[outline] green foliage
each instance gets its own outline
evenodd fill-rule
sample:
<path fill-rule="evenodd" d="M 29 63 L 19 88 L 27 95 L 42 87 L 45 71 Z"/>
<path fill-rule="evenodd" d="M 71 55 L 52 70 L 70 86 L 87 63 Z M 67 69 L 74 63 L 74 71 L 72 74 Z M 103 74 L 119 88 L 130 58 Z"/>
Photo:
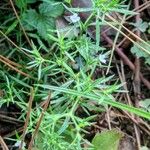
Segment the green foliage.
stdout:
<path fill-rule="evenodd" d="M 116 86 L 116 85 L 109 87 L 111 86 L 106 86 L 106 91 L 104 93 L 99 91 L 95 90 L 95 86 L 97 85 L 91 83 L 90 85 L 88 80 L 86 80 L 86 83 L 89 84 L 85 86 L 85 90 L 84 88 L 82 92 L 80 87 L 79 90 L 73 90 L 66 88 L 62 87 L 58 87 L 49 85 L 37 85 L 45 89 L 54 90 L 60 92 L 61 92 L 75 96 L 82 97 L 86 99 L 93 100 L 95 100 L 98 104 L 109 105 L 113 106 L 117 108 L 119 108 L 123 110 L 126 110 L 130 112 L 135 113 L 135 114 L 145 118 L 150 119 L 150 114 L 148 112 L 144 111 L 141 109 L 136 108 L 117 102 L 115 102 L 113 97 L 114 96 L 110 95 L 113 91 L 117 91 L 117 90 L 121 85 Z M 104 86 L 100 84 L 99 87 L 103 89 L 105 86 Z M 98 82 L 95 83 L 98 84 Z"/>
<path fill-rule="evenodd" d="M 137 56 L 138 58 L 142 58 L 140 57 L 145 58 L 145 63 L 149 64 L 150 66 L 150 54 L 149 54 L 142 50 L 137 46 L 136 47 L 135 43 L 131 49 L 131 52 Z M 149 47 L 144 43 L 137 43 L 148 51 L 150 52 L 150 47 Z M 146 42 L 149 43 L 150 43 L 150 42 Z"/>
<path fill-rule="evenodd" d="M 65 2 L 71 4 L 71 1 L 73 0 L 65 0 Z"/>
<path fill-rule="evenodd" d="M 133 25 L 139 30 L 142 32 L 145 32 L 148 27 L 148 23 L 143 21 L 142 19 L 139 19 L 138 22 L 134 23 L 131 24 Z"/>
<path fill-rule="evenodd" d="M 41 14 L 47 17 L 51 17 L 55 18 L 59 16 L 63 13 L 64 9 L 61 3 L 49 2 L 50 3 L 46 2 L 44 2 L 39 6 L 39 10 L 40 14 Z"/>
<path fill-rule="evenodd" d="M 128 111 L 144 118 L 150 119 L 149 109 L 149 105 L 142 102 L 141 106 L 145 110 L 133 107 L 132 107 L 117 101 L 116 97 L 116 93 L 125 92 L 122 87 L 123 84 L 118 83 L 118 78 L 111 73 L 106 77 L 103 70 L 107 66 L 110 49 L 102 47 L 99 33 L 104 22 L 100 19 L 98 15 L 103 16 L 104 19 L 105 12 L 113 11 L 120 12 L 127 15 L 136 14 L 129 10 L 119 8 L 119 0 L 95 0 L 93 8 L 68 8 L 63 2 L 70 4 L 72 0 L 57 1 L 59 0 L 15 0 L 18 10 L 17 10 L 24 28 L 31 41 L 30 47 L 25 40 L 23 33 L 20 30 L 19 21 L 17 20 L 15 15 L 10 13 L 12 16 L 5 15 L 7 20 L 1 26 L 1 28 L 7 36 L 11 39 L 15 38 L 15 43 L 18 43 L 19 49 L 13 48 L 11 44 L 6 47 L 6 51 L 1 51 L 2 55 L 19 64 L 15 68 L 28 74 L 28 76 L 13 71 L 4 65 L 0 65 L 0 76 L 1 80 L 0 89 L 4 94 L 0 96 L 0 106 L 8 106 L 13 104 L 21 109 L 21 114 L 18 120 L 24 121 L 25 120 L 28 107 L 28 99 L 30 96 L 30 90 L 32 86 L 34 89 L 34 103 L 26 133 L 32 133 L 35 131 L 35 127 L 43 110 L 41 106 L 46 102 L 49 92 L 51 92 L 51 99 L 50 104 L 44 115 L 43 119 L 40 125 L 38 134 L 35 140 L 34 148 L 40 150 L 44 149 L 53 150 L 80 150 L 84 149 L 84 145 L 91 147 L 92 144 L 85 138 L 87 132 L 85 127 L 89 127 L 93 124 L 98 113 L 104 112 L 106 107 L 111 106 L 119 109 Z M 70 28 L 61 35 L 61 26 L 57 29 L 55 23 L 56 19 L 64 13 L 64 6 L 69 11 L 74 14 L 74 12 L 90 11 L 92 12 L 91 19 L 95 14 L 95 9 L 97 13 L 96 23 L 89 19 L 84 24 L 80 19 L 76 22 L 65 26 Z M 95 135 L 92 143 L 98 150 L 98 142 L 102 140 L 101 144 L 107 144 L 104 149 L 110 145 L 114 148 L 117 146 L 122 134 L 115 130 L 114 130 Z M 90 38 L 87 32 L 87 27 L 96 25 L 96 41 Z M 148 54 L 139 52 L 137 52 L 139 56 L 148 59 Z M 19 141 L 21 139 L 16 133 L 16 137 L 15 141 Z M 97 69 L 103 72 L 96 75 Z M 76 30 L 76 36 L 72 36 L 75 28 Z M 143 29 L 144 24 L 139 28 Z M 78 14 L 74 17 L 79 17 Z"/>
<path fill-rule="evenodd" d="M 92 141 L 93 147 L 94 145 L 94 150 L 118 150 L 119 142 L 123 136 L 123 133 L 120 132 L 114 129 L 112 129 L 114 130 L 104 131 L 101 133 L 96 134 Z"/>
<path fill-rule="evenodd" d="M 150 99 L 146 99 L 142 101 L 141 100 L 139 104 L 141 107 L 149 112 L 150 112 Z"/>
<path fill-rule="evenodd" d="M 143 146 L 139 149 L 142 150 L 149 150 L 149 148 L 145 146 Z"/>
<path fill-rule="evenodd" d="M 119 0 L 94 0 L 94 2 L 95 6 L 101 9 L 104 9 L 106 11 L 111 8 L 112 8 L 116 7 L 119 2 Z"/>
<path fill-rule="evenodd" d="M 38 80 L 42 79 L 41 78 L 42 72 L 42 65 L 46 62 L 50 62 L 50 61 L 43 58 L 39 52 L 40 48 L 38 51 L 37 48 L 33 43 L 33 50 L 29 51 L 31 50 L 24 49 L 22 49 L 30 54 L 30 55 L 33 59 L 33 61 L 31 61 L 27 64 L 28 66 L 26 67 L 30 69 L 31 68 L 36 68 L 37 66 L 38 70 Z"/>
<path fill-rule="evenodd" d="M 49 2 L 43 2 L 43 3 L 39 5 L 39 12 L 38 12 L 34 9 L 30 9 L 23 13 L 22 18 L 23 25 L 26 30 L 31 31 L 35 30 L 36 29 L 39 35 L 44 39 L 48 41 L 48 33 L 52 33 L 49 31 L 51 31 L 55 29 L 55 18 L 59 16 L 63 13 L 64 9 L 61 3 Z"/>
<path fill-rule="evenodd" d="M 21 9 L 23 8 L 24 10 L 26 8 L 28 4 L 35 3 L 37 1 L 35 0 L 15 0 L 16 5 Z"/>

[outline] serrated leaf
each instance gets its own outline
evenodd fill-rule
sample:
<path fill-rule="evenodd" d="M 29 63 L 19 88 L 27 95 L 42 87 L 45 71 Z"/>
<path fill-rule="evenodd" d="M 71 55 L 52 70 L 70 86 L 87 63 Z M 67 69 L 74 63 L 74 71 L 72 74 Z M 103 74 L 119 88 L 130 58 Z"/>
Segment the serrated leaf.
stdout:
<path fill-rule="evenodd" d="M 37 13 L 35 10 L 32 9 L 28 10 L 25 14 L 24 12 L 22 20 L 23 22 L 24 28 L 29 31 L 35 30 L 36 29 L 41 37 L 46 40 L 47 40 L 48 36 L 47 35 L 48 30 L 51 29 L 51 30 L 55 29 L 55 22 L 54 18 L 45 16 L 42 14 Z"/>
<path fill-rule="evenodd" d="M 92 141 L 93 147 L 94 145 L 94 150 L 118 150 L 119 142 L 122 137 L 123 137 L 123 133 L 120 132 L 115 129 L 107 131 L 105 131 L 101 133 L 96 134 L 96 135 Z"/>
<path fill-rule="evenodd" d="M 145 32 L 148 27 L 148 23 L 143 21 L 142 19 L 139 19 L 138 22 L 132 24 L 136 27 L 136 28 L 142 32 Z"/>
<path fill-rule="evenodd" d="M 23 15 L 22 18 L 23 25 L 26 30 L 31 31 L 35 30 L 36 29 L 38 33 L 43 39 L 48 40 L 48 31 L 50 30 L 54 30 L 55 28 L 55 20 L 54 18 L 59 16 L 63 13 L 64 9 L 61 3 L 60 3 L 53 1 L 54 2 L 50 1 L 52 2 L 43 2 L 39 7 L 39 13 L 34 9 L 27 10 Z"/>
<path fill-rule="evenodd" d="M 150 99 L 145 99 L 144 101 L 140 101 L 139 104 L 140 106 L 150 112 Z"/>
<path fill-rule="evenodd" d="M 16 4 L 18 8 L 23 8 L 27 6 L 27 2 L 26 4 L 25 0 L 16 0 L 15 3 Z"/>
<path fill-rule="evenodd" d="M 135 53 L 138 58 L 143 57 L 147 57 L 147 53 L 143 52 L 145 51 L 140 50 L 138 46 L 134 45 L 131 49 L 131 51 L 134 55 Z"/>
<path fill-rule="evenodd" d="M 38 20 L 37 26 L 37 30 L 40 36 L 46 40 L 48 37 L 48 30 L 51 29 L 51 30 L 55 29 L 55 22 L 54 18 L 48 17 L 42 16 L 44 17 L 40 17 Z"/>
<path fill-rule="evenodd" d="M 28 3 L 35 3 L 37 1 L 35 0 L 16 0 L 15 2 L 18 8 L 25 8 L 26 7 Z"/>
<path fill-rule="evenodd" d="M 53 3 L 53 4 L 46 2 L 42 3 L 39 7 L 39 9 L 40 13 L 44 15 L 45 16 L 50 17 L 54 17 L 55 18 L 59 16 L 63 13 L 64 9 L 61 3 Z"/>
<path fill-rule="evenodd" d="M 139 58 L 141 58 L 141 57 L 145 58 L 145 63 L 150 64 L 150 59 L 149 54 L 144 51 L 141 50 L 138 46 L 134 44 L 132 48 L 131 47 L 131 52 L 134 54 Z M 150 51 L 150 47 L 149 47 L 143 43 L 138 43 L 138 44 L 148 51 Z M 146 42 L 149 43 L 150 43 L 150 41 Z"/>
<path fill-rule="evenodd" d="M 22 19 L 23 25 L 26 31 L 27 30 L 31 31 L 35 29 L 36 29 L 38 21 L 38 17 L 39 17 L 37 12 L 33 9 L 29 9 L 31 10 L 27 10 L 26 13 L 23 14 Z"/>

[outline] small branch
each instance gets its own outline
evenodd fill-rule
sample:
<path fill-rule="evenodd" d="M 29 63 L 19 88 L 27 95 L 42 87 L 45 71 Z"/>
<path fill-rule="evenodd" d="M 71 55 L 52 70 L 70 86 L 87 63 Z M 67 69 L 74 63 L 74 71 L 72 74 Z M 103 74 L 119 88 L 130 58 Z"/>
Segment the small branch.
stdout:
<path fill-rule="evenodd" d="M 139 101 L 141 98 L 141 87 L 140 72 L 140 60 L 139 58 L 135 56 L 135 61 L 134 65 L 135 63 L 134 79 L 133 86 L 134 86 L 135 102 L 135 106 L 138 107 L 139 107 Z M 136 124 L 134 124 L 135 133 L 137 141 L 137 146 L 139 150 L 140 150 L 141 145 L 140 136 L 141 136 L 140 134 L 140 130 Z M 139 6 L 139 0 L 134 0 L 134 4 L 135 8 L 138 8 Z M 136 23 L 141 19 L 140 16 L 140 14 L 137 14 L 135 17 Z M 140 30 L 136 30 L 136 33 L 135 33 L 139 38 L 141 37 L 141 33 Z M 138 121 L 139 119 L 139 117 L 135 117 L 137 118 Z M 138 39 L 137 40 L 138 42 Z"/>
<path fill-rule="evenodd" d="M 136 106 L 140 106 L 138 104 L 138 100 L 140 99 L 141 91 L 140 86 L 141 88 L 140 81 L 141 83 L 140 78 L 140 59 L 136 57 L 135 60 L 135 70 L 134 85 L 134 92 L 137 100 L 136 101 Z M 134 0 L 135 9 L 136 8 L 140 7 L 139 6 L 139 0 Z M 137 14 L 135 18 L 136 20 L 137 23 L 141 18 L 140 19 L 140 14 L 138 14 L 138 16 Z M 141 35 L 140 30 L 137 30 L 136 33 L 137 36 L 140 37 L 141 37 Z"/>
<path fill-rule="evenodd" d="M 1 136 L 0 137 L 0 143 L 2 147 L 2 150 L 9 150 L 6 144 Z"/>
<path fill-rule="evenodd" d="M 32 104 L 34 96 L 34 91 L 32 87 L 31 89 L 29 101 L 29 104 L 27 113 L 26 120 L 24 125 L 24 129 L 22 137 L 21 144 L 19 149 L 21 150 L 22 148 L 25 137 L 26 133 L 29 120 L 32 108 Z"/>
<path fill-rule="evenodd" d="M 0 61 L 4 63 L 4 64 L 8 66 L 13 70 L 14 70 L 24 76 L 31 78 L 34 78 L 32 77 L 28 74 L 23 72 L 10 64 L 7 62 L 0 58 Z"/>
<path fill-rule="evenodd" d="M 11 40 L 7 35 L 0 30 L 0 34 L 2 34 L 7 40 L 8 41 L 19 50 L 22 52 L 31 59 L 32 59 L 31 56 L 24 51 Z"/>
<path fill-rule="evenodd" d="M 17 67 L 21 67 L 21 65 L 16 63 L 5 57 L 1 55 L 0 54 L 0 59 L 2 59 L 6 62 L 7 62 L 12 65 Z"/>
<path fill-rule="evenodd" d="M 19 17 L 15 8 L 12 0 L 10 0 L 11 5 L 14 12 L 16 16 L 16 18 L 17 18 L 23 32 L 25 36 L 25 37 L 27 40 L 30 46 L 32 47 L 32 45 L 27 35 L 23 26 Z"/>
<path fill-rule="evenodd" d="M 135 66 L 134 65 L 129 59 L 123 52 L 122 49 L 116 46 L 115 49 L 115 50 L 120 57 L 124 62 L 124 63 L 128 65 L 130 69 L 134 71 L 135 70 Z M 147 79 L 146 80 L 140 72 L 140 77 L 142 81 L 145 85 L 145 87 L 146 85 L 149 90 L 150 88 L 150 83 Z M 113 42 L 104 32 L 102 35 L 107 42 L 111 45 L 113 44 Z"/>
<path fill-rule="evenodd" d="M 32 148 L 33 142 L 37 133 L 38 133 L 38 130 L 40 126 L 41 122 L 45 112 L 47 109 L 50 102 L 51 96 L 50 92 L 47 100 L 47 101 L 44 106 L 44 108 L 39 119 L 39 121 L 38 121 L 34 132 L 30 142 L 29 145 L 28 150 L 31 150 Z"/>
<path fill-rule="evenodd" d="M 1 121 L 4 120 L 2 121 L 14 124 L 22 123 L 24 121 L 21 121 L 12 117 L 7 116 L 2 114 L 0 114 L 0 119 Z"/>

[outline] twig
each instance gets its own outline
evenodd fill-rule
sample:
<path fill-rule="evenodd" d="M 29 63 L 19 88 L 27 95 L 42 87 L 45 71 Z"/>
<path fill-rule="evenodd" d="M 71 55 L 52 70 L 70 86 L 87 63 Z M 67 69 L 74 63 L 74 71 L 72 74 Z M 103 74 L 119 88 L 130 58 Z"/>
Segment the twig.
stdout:
<path fill-rule="evenodd" d="M 150 1 L 148 1 L 142 4 L 143 5 L 138 6 L 134 9 L 133 10 L 133 11 L 138 13 L 142 12 L 142 11 L 150 6 Z M 132 18 L 134 15 L 132 16 L 127 17 L 127 20 Z"/>
<path fill-rule="evenodd" d="M 140 141 L 140 135 L 138 131 L 139 131 L 139 127 L 136 125 L 138 124 L 136 120 L 135 122 L 135 118 L 134 120 L 135 117 L 132 113 L 130 119 L 132 119 L 135 132 L 138 145 L 138 149 L 139 149 Z M 119 75 L 119 77 L 122 83 L 126 82 L 126 80 L 124 70 L 123 63 L 121 60 L 121 73 L 120 73 L 118 65 L 116 64 Z M 129 105 L 131 106 L 132 104 L 131 100 L 128 93 L 126 93 L 126 97 Z M 125 83 L 123 86 L 126 91 L 128 91 L 127 85 Z M 129 113 L 127 113 L 124 111 L 127 115 Z"/>
<path fill-rule="evenodd" d="M 136 57 L 135 60 L 135 70 L 134 85 L 134 91 L 136 99 L 136 106 L 140 106 L 138 105 L 138 101 L 140 97 L 138 97 L 142 94 L 141 93 L 140 85 L 141 87 L 140 82 L 141 82 L 140 79 L 140 59 Z M 134 0 L 134 2 L 135 8 L 139 7 L 139 0 Z M 141 36 L 140 30 L 136 30 L 136 34 L 138 37 L 142 37 Z M 136 15 L 135 20 L 136 18 L 136 22 L 138 22 L 140 19 L 140 14 Z"/>
<path fill-rule="evenodd" d="M 150 7 L 147 7 L 147 11 L 150 17 Z M 149 2 L 150 4 L 150 1 L 148 0 L 142 0 L 146 3 L 148 3 Z"/>
<path fill-rule="evenodd" d="M 0 137 L 0 143 L 2 147 L 2 150 L 9 150 L 6 144 L 1 136 Z"/>
<path fill-rule="evenodd" d="M 34 96 L 34 91 L 32 87 L 31 89 L 29 101 L 29 104 L 27 113 L 26 120 L 24 125 L 24 129 L 21 142 L 19 150 L 20 149 L 21 150 L 22 148 L 25 137 L 26 133 L 29 120 L 32 108 L 32 104 Z"/>
<path fill-rule="evenodd" d="M 43 117 L 45 112 L 47 109 L 50 102 L 51 96 L 50 92 L 46 103 L 44 106 L 44 108 L 39 119 L 39 121 L 38 121 L 34 132 L 33 135 L 29 144 L 28 150 L 31 150 L 32 148 L 33 142 L 37 133 L 41 123 Z"/>
<path fill-rule="evenodd" d="M 131 10 L 134 12 L 138 12 L 139 13 L 150 6 L 150 1 L 148 1 L 146 2 L 138 7 L 138 8 Z M 111 28 L 112 27 L 108 27 L 107 29 L 102 32 L 102 34 L 108 32 Z M 133 16 L 134 17 L 134 15 L 132 16 L 127 17 L 125 20 L 126 22 L 129 18 L 130 20 Z M 121 20 L 122 20 L 122 19 L 121 18 Z M 126 37 L 125 36 L 125 38 L 126 38 Z"/>
<path fill-rule="evenodd" d="M 111 108 L 110 110 L 107 106 L 106 111 L 106 115 L 108 126 L 109 130 L 111 130 L 112 129 L 110 119 L 110 113 L 109 115 Z"/>
<path fill-rule="evenodd" d="M 3 59 L 5 59 L 3 60 L 14 66 L 21 67 L 21 65 L 14 62 L 5 57 L 1 55 L 0 54 L 0 58 Z"/>
<path fill-rule="evenodd" d="M 0 120 L 4 120 L 4 122 L 8 122 L 14 124 L 22 123 L 23 122 L 19 120 L 12 117 L 7 116 L 2 114 L 0 114 Z"/>
<path fill-rule="evenodd" d="M 134 86 L 135 102 L 135 106 L 138 107 L 139 107 L 139 100 L 141 96 L 141 87 L 140 72 L 140 60 L 139 58 L 135 56 L 135 70 L 134 74 L 135 73 L 133 85 Z M 134 123 L 134 127 L 136 136 L 138 149 L 140 150 L 141 145 L 140 136 L 140 130 Z M 140 7 L 139 6 L 139 0 L 134 0 L 135 9 L 136 8 Z M 139 14 L 135 16 L 136 23 L 141 19 L 140 16 L 140 14 Z M 136 33 L 135 33 L 138 37 L 142 37 L 141 36 L 140 30 L 136 30 Z M 139 120 L 138 116 L 137 118 L 136 116 L 137 120 Z"/>
<path fill-rule="evenodd" d="M 19 133 L 23 132 L 24 128 L 22 127 L 19 128 L 5 135 L 4 139 L 10 137 L 11 137 L 17 133 L 15 132 Z"/>
<path fill-rule="evenodd" d="M 15 8 L 12 0 L 10 0 L 11 5 L 16 16 L 16 18 L 17 18 L 20 25 L 25 36 L 30 46 L 32 47 L 32 45 L 25 31 L 20 19 Z"/>
<path fill-rule="evenodd" d="M 14 70 L 19 73 L 27 77 L 32 78 L 34 78 L 30 76 L 30 75 L 23 72 L 18 69 L 7 62 L 0 58 L 0 61 L 4 63 L 4 64 L 8 66 L 13 70 Z"/>
<path fill-rule="evenodd" d="M 1 34 L 14 46 L 19 50 L 24 53 L 24 54 L 30 58 L 32 57 L 29 55 L 18 46 L 6 35 L 5 36 L 5 32 L 4 34 L 0 29 L 0 34 Z"/>
<path fill-rule="evenodd" d="M 115 49 L 115 50 L 124 62 L 124 63 L 128 65 L 130 69 L 134 71 L 135 70 L 135 66 L 134 65 L 129 59 L 123 52 L 122 49 L 116 46 Z M 149 90 L 150 88 L 150 83 L 147 79 L 146 80 L 140 72 L 140 77 L 142 81 L 145 85 L 145 87 L 146 85 Z M 107 42 L 111 45 L 113 44 L 113 42 L 104 32 L 102 35 Z"/>
<path fill-rule="evenodd" d="M 149 137 L 150 136 L 150 130 L 146 126 L 145 127 L 141 124 L 139 122 L 137 122 L 137 120 L 135 120 L 135 118 L 133 118 L 133 116 L 130 115 L 129 113 L 126 112 L 126 111 L 123 111 L 124 114 L 126 114 L 130 120 L 131 120 L 133 123 L 140 127 L 144 132 L 147 133 Z M 146 128 L 145 128 L 146 127 Z"/>
<path fill-rule="evenodd" d="M 142 129 L 142 130 L 148 134 L 149 137 L 150 135 L 150 129 L 148 125 L 147 127 L 147 123 L 145 126 L 144 122 L 145 123 L 142 119 L 140 119 L 142 124 L 141 124 L 136 120 L 135 119 L 133 114 L 130 114 L 125 111 L 122 112 L 125 113 L 134 124 L 136 124 L 136 126 L 137 126 Z M 117 64 L 116 64 L 119 75 L 119 77 L 122 83 L 125 83 L 126 82 L 124 70 L 123 63 L 121 60 L 121 71 L 120 73 L 119 68 Z M 128 103 L 131 107 L 132 103 L 128 93 L 125 93 L 127 98 Z M 123 86 L 126 91 L 128 91 L 126 84 L 123 85 Z M 144 127 L 143 125 L 144 123 Z"/>

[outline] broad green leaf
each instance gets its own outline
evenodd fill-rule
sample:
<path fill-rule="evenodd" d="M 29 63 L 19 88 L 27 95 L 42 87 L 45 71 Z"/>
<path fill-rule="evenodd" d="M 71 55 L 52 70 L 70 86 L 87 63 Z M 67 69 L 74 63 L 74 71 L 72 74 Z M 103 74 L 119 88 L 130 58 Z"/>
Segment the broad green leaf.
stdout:
<path fill-rule="evenodd" d="M 35 0 L 16 0 L 15 2 L 18 8 L 25 8 L 26 7 L 28 3 L 35 3 L 37 1 Z"/>
<path fill-rule="evenodd" d="M 43 39 L 48 40 L 48 32 L 55 29 L 55 18 L 59 16 L 63 13 L 64 9 L 61 3 L 55 2 L 43 2 L 39 7 L 39 12 L 35 12 L 37 11 L 34 9 L 30 9 L 25 12 L 22 17 L 22 19 L 23 25 L 26 30 L 32 31 L 36 29 L 38 33 Z"/>
<path fill-rule="evenodd" d="M 149 58 L 150 54 L 149 56 L 150 50 L 150 46 L 149 48 L 146 44 L 142 43 L 138 43 L 139 45 L 146 49 L 149 53 L 146 52 L 142 50 L 136 45 L 134 44 L 132 48 L 131 47 L 131 52 L 137 56 L 139 58 L 143 57 L 144 59 L 145 57 L 145 63 L 150 64 L 150 56 Z M 147 42 L 149 45 L 150 41 Z"/>
<path fill-rule="evenodd" d="M 143 21 L 142 19 L 139 19 L 138 22 L 134 23 L 132 23 L 136 28 L 142 32 L 145 32 L 148 27 L 148 23 Z"/>
<path fill-rule="evenodd" d="M 48 30 L 50 29 L 52 29 L 50 30 L 55 29 L 55 22 L 54 18 L 43 16 L 42 16 L 38 19 L 37 30 L 38 32 L 41 37 L 47 40 L 48 36 Z"/>
<path fill-rule="evenodd" d="M 26 31 L 27 30 L 31 31 L 37 28 L 38 18 L 39 16 L 37 12 L 33 9 L 30 9 L 26 11 L 27 12 L 23 14 L 22 19 L 23 25 Z"/>
<path fill-rule="evenodd" d="M 42 14 L 37 13 L 35 10 L 31 9 L 27 11 L 27 12 L 23 14 L 23 19 L 22 17 L 23 24 L 26 30 L 27 30 L 31 31 L 36 29 L 41 37 L 45 39 L 49 38 L 48 37 L 48 33 L 47 33 L 49 29 L 55 29 L 55 22 L 54 18 L 46 16 L 45 16 Z"/>
<path fill-rule="evenodd" d="M 28 35 L 31 37 L 36 39 L 38 43 L 41 47 L 43 49 L 47 52 L 49 51 L 46 47 L 46 46 L 40 38 L 41 37 L 35 34 L 29 33 Z"/>
<path fill-rule="evenodd" d="M 55 18 L 59 16 L 63 13 L 64 9 L 62 4 L 60 3 L 51 3 L 53 4 L 46 2 L 42 3 L 39 7 L 39 10 L 40 14 L 41 14 L 48 17 L 54 17 Z"/>
<path fill-rule="evenodd" d="M 119 142 L 122 137 L 123 137 L 123 133 L 120 132 L 115 129 L 111 130 L 105 131 L 104 132 L 96 134 L 96 135 L 92 141 L 93 147 L 94 145 L 94 150 L 118 150 Z"/>
<path fill-rule="evenodd" d="M 139 102 L 139 105 L 143 108 L 149 112 L 150 112 L 150 99 L 146 99 L 144 100 Z"/>

